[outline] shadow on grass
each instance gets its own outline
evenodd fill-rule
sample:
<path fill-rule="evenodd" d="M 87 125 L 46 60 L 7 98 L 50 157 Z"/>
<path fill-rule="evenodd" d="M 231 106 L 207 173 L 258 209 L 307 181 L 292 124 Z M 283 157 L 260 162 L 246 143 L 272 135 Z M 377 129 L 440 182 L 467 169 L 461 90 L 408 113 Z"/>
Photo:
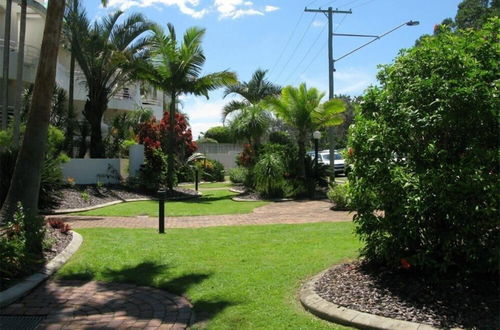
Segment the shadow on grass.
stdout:
<path fill-rule="evenodd" d="M 106 282 L 119 283 L 127 283 L 142 286 L 155 287 L 180 296 L 186 296 L 187 291 L 194 285 L 200 283 L 209 278 L 213 274 L 205 273 L 191 273 L 172 278 L 165 278 L 169 271 L 170 266 L 150 261 L 147 261 L 131 266 L 126 266 L 118 270 L 108 269 L 101 272 L 103 278 Z M 227 307 L 238 304 L 234 301 L 220 300 L 198 300 L 193 302 L 193 308 L 195 312 L 195 322 L 198 324 L 206 323 Z M 89 269 L 58 276 L 57 280 L 64 286 L 64 282 L 73 285 L 75 281 L 84 283 L 95 279 L 95 272 Z M 117 302 L 108 302 L 104 304 L 113 304 Z M 106 287 L 106 283 L 101 284 Z"/>

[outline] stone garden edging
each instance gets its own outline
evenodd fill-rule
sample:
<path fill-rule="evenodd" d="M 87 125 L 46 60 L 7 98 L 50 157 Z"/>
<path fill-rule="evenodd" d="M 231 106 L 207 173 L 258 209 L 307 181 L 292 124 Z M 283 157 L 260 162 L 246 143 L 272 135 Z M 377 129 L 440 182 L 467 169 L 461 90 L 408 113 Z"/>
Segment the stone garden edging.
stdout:
<path fill-rule="evenodd" d="M 375 329 L 379 330 L 386 329 L 397 330 L 401 329 L 410 330 L 435 330 L 439 329 L 429 325 L 406 321 L 393 319 L 354 310 L 343 307 L 325 300 L 316 293 L 315 288 L 317 282 L 329 269 L 323 271 L 304 284 L 300 290 L 299 299 L 305 309 L 316 316 L 329 321 L 362 329 Z"/>
<path fill-rule="evenodd" d="M 50 261 L 40 270 L 32 275 L 28 276 L 19 283 L 5 290 L 0 292 L 0 307 L 6 306 L 15 301 L 29 292 L 63 266 L 69 259 L 80 247 L 83 240 L 82 236 L 72 230 L 72 239 L 65 249 Z"/>

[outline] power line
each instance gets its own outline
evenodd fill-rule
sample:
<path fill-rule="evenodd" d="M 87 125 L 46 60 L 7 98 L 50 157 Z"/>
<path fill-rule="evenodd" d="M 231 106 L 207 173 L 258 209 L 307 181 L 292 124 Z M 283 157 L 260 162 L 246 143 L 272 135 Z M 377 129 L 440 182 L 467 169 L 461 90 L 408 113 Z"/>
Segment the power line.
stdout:
<path fill-rule="evenodd" d="M 306 67 L 294 81 L 294 83 L 297 83 L 300 78 L 310 67 L 315 61 L 318 57 L 324 50 L 326 48 L 327 44 L 325 43 L 314 56 L 310 62 Z"/>
<path fill-rule="evenodd" d="M 317 13 L 314 14 L 312 18 L 304 33 L 294 49 L 290 55 L 289 59 L 288 59 L 283 67 L 279 73 L 276 77 L 276 80 L 278 80 L 281 75 L 288 65 L 293 57 L 296 51 L 304 39 L 312 24 L 317 14 Z"/>
<path fill-rule="evenodd" d="M 355 9 L 353 8 L 358 8 L 366 5 L 370 3 L 376 1 L 374 0 L 369 0 L 365 2 L 358 5 L 352 8 Z"/>
<path fill-rule="evenodd" d="M 293 76 L 310 53 L 315 45 L 323 34 L 324 30 L 326 29 L 326 25 L 325 25 L 311 45 L 308 50 L 291 73 L 289 75 L 285 81 L 283 82 L 285 83 Z"/>
<path fill-rule="evenodd" d="M 302 12 L 298 20 L 295 25 L 295 26 L 290 34 L 288 39 L 286 43 L 285 42 L 285 47 L 284 47 L 275 63 L 269 72 L 269 73 L 273 72 L 276 68 L 281 59 L 285 52 L 294 34 L 298 27 L 301 20 L 304 15 L 304 12 Z M 315 0 L 311 2 L 314 2 L 318 0 Z"/>

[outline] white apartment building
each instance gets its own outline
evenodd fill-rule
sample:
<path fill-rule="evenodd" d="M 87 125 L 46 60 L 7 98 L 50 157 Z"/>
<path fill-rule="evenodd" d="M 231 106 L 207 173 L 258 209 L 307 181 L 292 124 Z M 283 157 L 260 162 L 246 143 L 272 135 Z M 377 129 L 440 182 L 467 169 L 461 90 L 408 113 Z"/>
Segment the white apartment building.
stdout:
<path fill-rule="evenodd" d="M 43 0 L 28 0 L 23 80 L 26 87 L 34 83 L 37 67 L 40 60 L 39 56 L 46 15 L 46 8 Z M 134 111 L 141 107 L 153 110 L 155 116 L 159 119 L 163 114 L 163 95 L 161 91 L 151 90 L 141 92 L 140 83 L 131 83 L 111 98 L 108 104 L 108 109 L 104 115 L 103 122 L 109 122 L 111 118 L 117 114 L 129 111 Z M 15 85 L 20 19 L 20 7 L 15 0 L 12 6 L 10 46 L 9 85 L 9 113 L 12 114 L 15 97 Z M 57 66 L 56 81 L 58 86 L 68 91 L 70 79 L 69 69 L 70 65 L 70 53 L 61 46 L 59 53 Z M 87 96 L 83 74 L 79 71 L 77 66 L 74 89 L 74 98 L 75 110 L 80 118 Z M 6 0 L 0 0 L 0 76 L 2 76 L 3 68 L 4 36 Z M 2 97 L 0 94 L 0 102 Z"/>

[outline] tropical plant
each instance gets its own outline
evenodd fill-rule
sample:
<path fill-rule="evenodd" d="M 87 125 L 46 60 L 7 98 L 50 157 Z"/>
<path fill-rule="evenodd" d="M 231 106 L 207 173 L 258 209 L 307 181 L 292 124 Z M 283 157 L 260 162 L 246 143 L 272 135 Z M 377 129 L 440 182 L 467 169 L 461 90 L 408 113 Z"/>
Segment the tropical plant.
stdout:
<path fill-rule="evenodd" d="M 297 129 L 297 142 L 299 149 L 298 156 L 299 176 L 305 178 L 305 171 L 306 141 L 310 133 L 316 129 L 323 127 L 338 125 L 342 123 L 342 118 L 340 114 L 345 110 L 345 106 L 342 100 L 338 99 L 333 99 L 321 104 L 321 100 L 324 95 L 315 88 L 308 89 L 304 83 L 297 88 L 290 86 L 283 88 L 280 98 L 272 98 L 264 102 L 270 106 L 278 117 L 288 124 Z"/>
<path fill-rule="evenodd" d="M 145 37 L 145 33 L 152 30 L 154 25 L 148 21 L 140 14 L 131 14 L 120 23 L 123 12 L 117 11 L 110 14 L 99 21 L 91 23 L 80 3 L 76 3 L 66 14 L 67 29 L 71 43 L 71 50 L 85 78 L 85 85 L 88 93 L 83 113 L 90 125 L 90 157 L 95 158 L 103 158 L 105 154 L 105 149 L 102 138 L 101 125 L 103 115 L 107 108 L 109 99 L 118 92 L 135 77 L 138 68 L 148 55 L 149 38 Z"/>
<path fill-rule="evenodd" d="M 239 82 L 233 86 L 229 86 L 224 92 L 224 97 L 233 94 L 240 96 L 243 100 L 233 100 L 223 107 L 223 122 L 225 121 L 227 116 L 234 111 L 241 110 L 252 105 L 256 105 L 267 97 L 280 95 L 281 87 L 268 81 L 265 77 L 267 70 L 257 69 L 248 82 Z"/>
<path fill-rule="evenodd" d="M 342 184 L 332 183 L 329 188 L 327 194 L 328 198 L 333 204 L 333 210 L 341 210 L 343 211 L 348 210 L 348 196 L 349 184 L 347 183 Z"/>
<path fill-rule="evenodd" d="M 352 204 L 357 213 L 355 217 L 356 230 L 365 244 L 362 253 L 366 260 L 397 269 L 403 258 L 416 270 L 435 274 L 460 271 L 466 273 L 496 272 L 498 277 L 500 255 L 498 245 L 500 234 L 498 200 L 500 193 L 500 179 L 498 162 L 499 130 L 498 82 L 500 57 L 498 38 L 500 19 L 494 18 L 479 31 L 464 30 L 457 34 L 447 31 L 422 39 L 419 45 L 402 52 L 392 65 L 383 66 L 378 75 L 381 87 L 372 87 L 366 92 L 349 140 L 348 160 L 352 165 L 349 176 Z"/>
<path fill-rule="evenodd" d="M 228 126 L 238 140 L 247 140 L 256 150 L 261 143 L 262 138 L 267 131 L 269 126 L 271 115 L 265 108 L 260 105 L 251 105 L 240 110 L 231 120 Z"/>
<path fill-rule="evenodd" d="M 283 195 L 284 181 L 285 167 L 281 158 L 278 154 L 266 153 L 260 157 L 253 170 L 255 184 L 255 188 L 263 197 L 280 197 Z"/>
<path fill-rule="evenodd" d="M 148 65 L 144 67 L 143 76 L 151 85 L 164 91 L 170 97 L 169 111 L 171 124 L 176 121 L 177 103 L 180 95 L 185 94 L 202 95 L 208 98 L 208 92 L 218 88 L 236 83 L 236 74 L 227 70 L 200 76 L 206 59 L 201 45 L 205 30 L 195 27 L 188 28 L 179 44 L 173 24 L 168 23 L 168 34 L 156 26 L 154 36 L 152 40 L 152 56 Z M 175 170 L 175 151 L 177 150 L 174 125 L 170 125 L 168 152 L 168 168 L 167 183 L 169 190 L 173 189 Z"/>
<path fill-rule="evenodd" d="M 246 177 L 248 174 L 248 169 L 244 167 L 240 166 L 235 167 L 229 170 L 229 177 L 231 182 L 237 184 L 241 184 L 245 182 Z"/>
<path fill-rule="evenodd" d="M 51 94 L 55 85 L 55 80 L 57 57 L 60 42 L 61 28 L 65 2 L 61 0 L 50 0 L 47 8 L 46 21 L 51 23 L 45 25 L 40 53 L 40 58 L 44 59 L 38 66 L 35 81 L 35 87 L 33 92 L 32 107 L 38 111 L 30 111 L 24 138 L 30 143 L 22 143 L 7 196 L 0 212 L 0 222 L 4 222 L 12 217 L 20 201 L 26 214 L 31 219 L 37 215 L 38 195 L 41 175 L 45 154 L 50 112 Z"/>

